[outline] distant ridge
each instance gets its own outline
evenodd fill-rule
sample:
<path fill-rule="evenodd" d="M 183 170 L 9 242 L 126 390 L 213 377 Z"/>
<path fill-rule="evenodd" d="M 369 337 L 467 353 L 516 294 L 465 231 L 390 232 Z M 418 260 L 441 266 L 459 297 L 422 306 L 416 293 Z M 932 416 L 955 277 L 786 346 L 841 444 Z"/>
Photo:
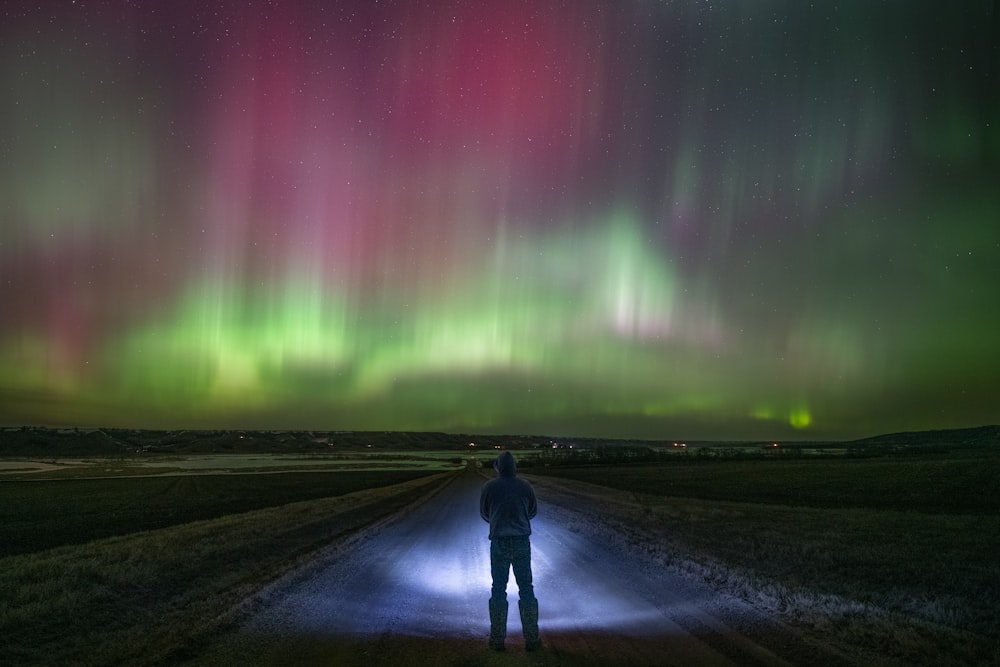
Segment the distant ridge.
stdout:
<path fill-rule="evenodd" d="M 851 441 L 849 445 L 865 445 L 888 446 L 900 445 L 915 446 L 925 445 L 930 446 L 980 446 L 994 444 L 1000 444 L 1000 425 L 988 425 L 977 427 L 905 432 L 886 434 Z"/>
<path fill-rule="evenodd" d="M 336 453 L 354 451 L 379 452 L 436 450 L 480 451 L 498 446 L 511 449 L 621 447 L 669 447 L 670 440 L 649 440 L 590 438 L 567 438 L 539 435 L 477 435 L 431 432 L 360 431 L 208 430 L 160 430 L 97 428 L 54 428 L 25 426 L 0 428 L 0 456 L 131 456 L 143 454 L 278 453 Z M 845 448 L 873 455 L 909 450 L 959 448 L 1000 447 L 1000 424 L 976 427 L 891 433 L 850 441 L 824 442 L 782 442 L 788 448 Z M 760 449 L 761 441 L 688 441 L 687 445 L 708 448 Z"/>

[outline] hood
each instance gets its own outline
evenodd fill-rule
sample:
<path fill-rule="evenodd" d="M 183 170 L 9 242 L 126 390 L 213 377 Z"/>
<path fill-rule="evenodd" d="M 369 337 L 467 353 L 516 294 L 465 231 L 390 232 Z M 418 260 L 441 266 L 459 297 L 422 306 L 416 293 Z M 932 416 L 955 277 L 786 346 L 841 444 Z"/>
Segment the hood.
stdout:
<path fill-rule="evenodd" d="M 515 476 L 517 472 L 515 460 L 512 454 L 508 451 L 504 451 L 499 456 L 494 463 L 494 467 L 501 476 L 510 477 Z"/>

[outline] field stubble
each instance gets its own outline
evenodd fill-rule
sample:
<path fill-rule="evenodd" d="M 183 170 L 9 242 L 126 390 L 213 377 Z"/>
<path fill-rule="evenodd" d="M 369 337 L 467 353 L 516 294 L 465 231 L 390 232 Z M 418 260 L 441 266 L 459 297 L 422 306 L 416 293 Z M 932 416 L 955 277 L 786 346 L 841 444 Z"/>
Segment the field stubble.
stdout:
<path fill-rule="evenodd" d="M 548 471 L 531 479 L 592 529 L 595 517 L 609 539 L 621 541 L 657 565 L 706 580 L 720 591 L 739 596 L 762 609 L 772 611 L 798 630 L 832 644 L 859 662 L 872 655 L 907 665 L 1000 664 L 995 632 L 1000 624 L 1000 517 L 991 511 L 968 513 L 982 507 L 973 495 L 984 490 L 968 484 L 963 495 L 941 500 L 951 513 L 928 513 L 935 489 L 921 489 L 927 462 L 897 462 L 902 478 L 914 480 L 911 494 L 897 478 L 893 494 L 879 496 L 877 482 L 894 467 L 882 460 L 875 465 L 847 466 L 852 476 L 837 475 L 839 492 L 829 482 L 830 461 L 809 471 L 808 464 L 782 467 L 780 461 L 756 469 L 763 473 L 753 481 L 755 463 L 713 463 L 685 472 L 682 466 L 590 467 Z M 786 489 L 775 489 L 782 502 L 767 502 L 768 488 L 790 474 L 806 503 L 790 504 Z M 756 502 L 714 499 L 726 495 L 719 484 L 741 466 L 745 479 L 729 487 L 728 496 L 754 496 Z M 886 509 L 907 493 L 922 511 Z M 824 490 L 819 503 L 807 494 L 811 475 Z M 672 495 L 672 476 L 684 481 L 686 497 Z M 967 467 L 982 475 L 983 462 L 970 462 Z M 690 479 L 714 480 L 718 483 L 699 486 Z M 958 489 L 954 480 L 941 480 L 942 485 Z M 713 499 L 698 498 L 699 488 Z"/>
<path fill-rule="evenodd" d="M 124 535 L 0 558 L 0 635 L 5 638 L 0 650 L 0 664 L 69 664 L 92 665 L 121 664 L 157 664 L 191 647 L 193 641 L 225 623 L 229 613 L 252 593 L 284 573 L 295 569 L 326 545 L 345 546 L 352 535 L 401 510 L 440 487 L 450 475 L 446 473 L 418 476 L 388 474 L 367 480 L 390 485 L 359 490 L 356 482 L 344 476 L 345 488 L 327 487 L 327 497 L 289 503 Z"/>

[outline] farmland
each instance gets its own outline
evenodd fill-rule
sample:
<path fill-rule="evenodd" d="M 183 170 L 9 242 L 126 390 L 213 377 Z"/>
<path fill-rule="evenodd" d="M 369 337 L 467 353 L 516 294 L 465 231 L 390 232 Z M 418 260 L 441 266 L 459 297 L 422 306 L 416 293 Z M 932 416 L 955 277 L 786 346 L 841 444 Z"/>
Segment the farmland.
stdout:
<path fill-rule="evenodd" d="M 986 447 L 972 450 L 858 460 L 843 459 L 712 461 L 680 461 L 667 464 L 531 468 L 534 481 L 555 496 L 568 490 L 580 511 L 595 513 L 608 528 L 609 539 L 622 539 L 663 566 L 714 582 L 723 590 L 774 610 L 794 624 L 836 639 L 848 647 L 864 646 L 916 665 L 935 653 L 961 664 L 984 659 L 1000 619 L 1000 512 L 1000 453 Z"/>
<path fill-rule="evenodd" d="M 152 664 L 197 641 L 198 637 L 225 621 L 226 615 L 255 591 L 313 558 L 321 550 L 346 546 L 352 538 L 406 508 L 440 486 L 450 474 L 431 471 L 388 471 L 144 477 L 18 482 L 0 482 L 6 557 L 0 558 L 0 588 L 8 593 L 0 600 L 0 633 L 6 638 L 0 654 L 3 664 L 36 664 L 53 661 L 86 664 Z"/>
<path fill-rule="evenodd" d="M 86 653 L 93 664 L 182 655 L 262 587 L 322 553 L 338 553 L 385 518 L 403 514 L 474 460 L 488 466 L 493 447 L 472 448 L 466 436 L 437 441 L 432 436 L 357 435 L 349 448 L 315 436 L 294 438 L 271 453 L 262 444 L 279 436 L 232 432 L 201 435 L 194 443 L 170 436 L 141 434 L 141 448 L 117 434 L 19 434 L 56 443 L 42 455 L 0 458 L 0 589 L 13 592 L 0 601 L 0 633 L 12 639 L 0 654 L 5 665 Z M 755 446 L 707 448 L 708 456 L 647 448 L 550 449 L 523 440 L 515 453 L 544 504 L 560 505 L 580 530 L 598 533 L 639 559 L 710 584 L 721 593 L 740 598 L 858 659 L 877 653 L 907 664 L 965 664 L 1000 658 L 988 647 L 1000 619 L 1000 452 L 978 432 L 977 440 L 933 444 L 933 438 L 898 439 L 803 454 L 775 456 Z M 81 455 L 80 450 L 100 446 L 103 455 Z"/>
<path fill-rule="evenodd" d="M 284 505 L 293 502 L 303 502 L 406 482 L 430 473 L 423 469 L 369 470 L 352 471 L 288 472 L 277 474 L 208 474 L 113 477 L 1 482 L 0 522 L 4 538 L 0 543 L 0 557 L 83 543 L 96 539 L 141 532 Z M 77 464 L 71 470 L 87 470 L 85 466 Z"/>

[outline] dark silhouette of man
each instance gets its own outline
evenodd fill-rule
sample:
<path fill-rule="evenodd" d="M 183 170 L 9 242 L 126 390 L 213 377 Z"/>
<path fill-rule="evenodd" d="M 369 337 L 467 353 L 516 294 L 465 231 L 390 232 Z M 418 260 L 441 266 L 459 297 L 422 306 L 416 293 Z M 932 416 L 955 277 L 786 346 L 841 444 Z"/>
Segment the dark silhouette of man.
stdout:
<path fill-rule="evenodd" d="M 530 484 L 517 477 L 516 464 L 512 453 L 505 451 L 493 463 L 498 476 L 483 486 L 480 498 L 480 514 L 489 524 L 492 588 L 489 609 L 491 625 L 489 644 L 493 650 L 504 651 L 508 611 L 506 591 L 510 569 L 514 574 L 519 592 L 519 609 L 526 650 L 532 651 L 541 647 L 538 626 L 538 603 L 534 594 L 530 558 L 530 521 L 537 513 L 536 497 Z"/>

